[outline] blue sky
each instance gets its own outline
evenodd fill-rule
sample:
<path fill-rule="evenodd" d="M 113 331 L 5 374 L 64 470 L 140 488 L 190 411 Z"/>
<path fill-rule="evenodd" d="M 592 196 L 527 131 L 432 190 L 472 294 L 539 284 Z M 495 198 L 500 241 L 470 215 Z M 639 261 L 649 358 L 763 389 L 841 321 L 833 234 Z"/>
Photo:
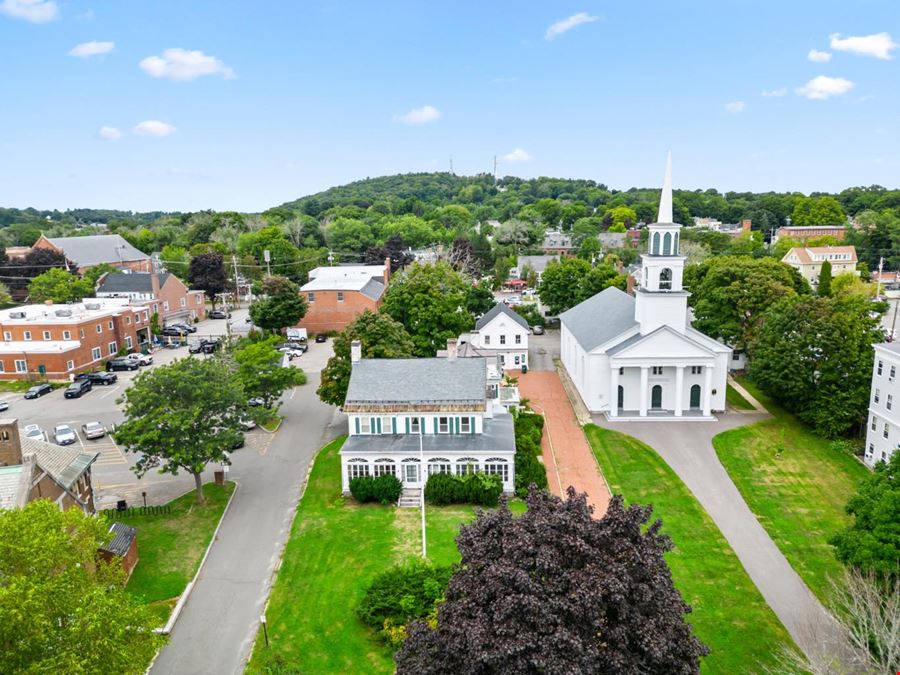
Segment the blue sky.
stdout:
<path fill-rule="evenodd" d="M 448 169 L 451 155 L 457 173 L 488 171 L 496 153 L 501 174 L 590 178 L 617 188 L 660 184 L 666 150 L 673 150 L 676 189 L 835 191 L 855 184 L 900 187 L 900 27 L 897 0 L 816 1 L 782 0 L 514 2 L 311 2 L 0 0 L 0 77 L 5 95 L 0 117 L 0 206 L 51 208 L 88 207 L 144 210 L 263 209 L 333 185 L 380 174 Z"/>

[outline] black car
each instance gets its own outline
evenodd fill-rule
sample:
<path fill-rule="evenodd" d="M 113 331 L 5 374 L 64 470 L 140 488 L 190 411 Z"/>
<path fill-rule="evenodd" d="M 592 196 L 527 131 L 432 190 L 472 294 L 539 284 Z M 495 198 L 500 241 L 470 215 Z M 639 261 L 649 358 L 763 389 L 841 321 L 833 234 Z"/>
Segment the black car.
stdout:
<path fill-rule="evenodd" d="M 109 360 L 106 365 L 107 371 L 136 370 L 139 368 L 139 364 L 135 361 L 120 357 Z"/>
<path fill-rule="evenodd" d="M 24 398 L 27 399 L 36 399 L 50 393 L 52 391 L 52 387 L 48 384 L 45 383 L 33 386 L 25 393 Z"/>
<path fill-rule="evenodd" d="M 318 333 L 315 338 L 315 342 L 318 343 L 323 343 L 327 342 L 328 337 L 327 333 Z"/>
<path fill-rule="evenodd" d="M 174 326 L 167 326 L 161 330 L 161 335 L 168 337 L 182 337 L 187 336 L 188 332 L 185 328 Z"/>
<path fill-rule="evenodd" d="M 185 331 L 188 333 L 195 333 L 198 329 L 195 327 L 187 324 L 181 323 L 174 324 L 170 324 L 170 327 Z"/>
<path fill-rule="evenodd" d="M 231 313 L 220 310 L 211 310 L 207 315 L 208 318 L 213 319 L 226 319 L 231 318 Z"/>
<path fill-rule="evenodd" d="M 87 372 L 76 375 L 74 379 L 76 381 L 86 380 L 93 384 L 103 385 L 108 386 L 116 383 L 118 378 L 116 374 L 110 372 L 100 371 L 98 372 Z"/>
<path fill-rule="evenodd" d="M 189 353 L 194 354 L 202 353 L 207 354 L 211 354 L 217 350 L 220 346 L 220 342 L 217 340 L 203 338 L 199 342 L 189 345 Z"/>
<path fill-rule="evenodd" d="M 92 385 L 90 381 L 86 380 L 82 380 L 74 382 L 67 387 L 64 393 L 64 398 L 80 398 L 85 393 L 91 391 Z"/>

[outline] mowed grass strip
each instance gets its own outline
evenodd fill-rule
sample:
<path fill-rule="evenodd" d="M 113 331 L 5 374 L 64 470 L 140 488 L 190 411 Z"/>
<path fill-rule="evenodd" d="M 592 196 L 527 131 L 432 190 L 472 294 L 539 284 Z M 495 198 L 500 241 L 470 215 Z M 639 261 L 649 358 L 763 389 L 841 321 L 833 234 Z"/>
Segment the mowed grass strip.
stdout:
<path fill-rule="evenodd" d="M 775 655 L 782 645 L 793 645 L 789 636 L 752 582 L 734 553 L 712 520 L 686 487 L 655 451 L 633 437 L 589 424 L 584 430 L 613 492 L 625 496 L 625 502 L 653 506 L 653 518 L 663 519 L 663 531 L 672 538 L 675 549 L 666 555 L 675 584 L 694 611 L 687 618 L 693 625 L 697 635 L 712 651 L 700 664 L 703 673 L 760 673 L 767 667 L 776 668 Z"/>
<path fill-rule="evenodd" d="M 753 405 L 742 396 L 742 394 L 735 389 L 730 384 L 726 384 L 726 401 L 728 405 L 740 410 L 754 410 Z"/>
<path fill-rule="evenodd" d="M 158 606 L 158 613 L 162 622 L 166 620 L 175 602 L 195 573 L 221 518 L 229 498 L 235 488 L 234 483 L 228 482 L 223 487 L 210 483 L 203 486 L 206 505 L 197 506 L 193 490 L 169 503 L 170 513 L 165 515 L 132 515 L 117 520 L 138 529 L 137 537 L 139 561 L 127 585 L 127 590 L 147 602 Z"/>
<path fill-rule="evenodd" d="M 838 579 L 843 571 L 828 541 L 829 537 L 849 523 L 851 518 L 844 511 L 845 505 L 869 470 L 853 457 L 833 449 L 829 440 L 816 435 L 797 419 L 756 389 L 752 382 L 742 379 L 741 384 L 767 408 L 774 418 L 719 434 L 712 440 L 717 455 L 746 502 L 795 570 L 822 602 L 829 603 L 830 578 Z"/>

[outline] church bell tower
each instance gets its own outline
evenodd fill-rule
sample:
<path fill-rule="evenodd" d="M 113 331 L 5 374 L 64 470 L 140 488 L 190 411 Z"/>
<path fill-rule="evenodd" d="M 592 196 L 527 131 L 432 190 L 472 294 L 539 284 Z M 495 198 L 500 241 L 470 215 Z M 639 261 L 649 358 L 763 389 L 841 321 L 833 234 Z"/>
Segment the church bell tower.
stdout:
<path fill-rule="evenodd" d="M 641 335 L 648 334 L 664 324 L 681 333 L 685 333 L 687 318 L 687 301 L 689 294 L 682 286 L 685 257 L 680 255 L 680 225 L 673 222 L 671 151 L 668 156 L 657 221 L 649 225 L 648 252 L 641 255 L 642 265 L 641 283 L 635 292 L 635 319 L 640 325 Z"/>

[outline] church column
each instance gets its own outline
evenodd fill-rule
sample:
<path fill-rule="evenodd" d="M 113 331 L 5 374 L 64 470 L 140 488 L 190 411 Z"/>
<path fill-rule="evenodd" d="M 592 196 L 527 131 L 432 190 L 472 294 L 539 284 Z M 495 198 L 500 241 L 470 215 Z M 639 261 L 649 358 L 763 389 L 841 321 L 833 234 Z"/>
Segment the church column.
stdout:
<path fill-rule="evenodd" d="M 704 366 L 705 383 L 703 393 L 703 416 L 710 416 L 711 412 L 711 395 L 712 373 L 712 366 Z"/>
<path fill-rule="evenodd" d="M 642 417 L 647 415 L 648 403 L 648 384 L 649 366 L 641 366 L 640 402 L 639 413 Z"/>
<path fill-rule="evenodd" d="M 610 417 L 616 417 L 618 414 L 618 386 L 619 368 L 615 366 L 611 366 L 610 374 L 609 413 Z"/>
<path fill-rule="evenodd" d="M 683 400 L 683 394 L 684 372 L 685 366 L 679 364 L 676 368 L 675 399 L 674 414 L 677 418 L 682 416 Z"/>

